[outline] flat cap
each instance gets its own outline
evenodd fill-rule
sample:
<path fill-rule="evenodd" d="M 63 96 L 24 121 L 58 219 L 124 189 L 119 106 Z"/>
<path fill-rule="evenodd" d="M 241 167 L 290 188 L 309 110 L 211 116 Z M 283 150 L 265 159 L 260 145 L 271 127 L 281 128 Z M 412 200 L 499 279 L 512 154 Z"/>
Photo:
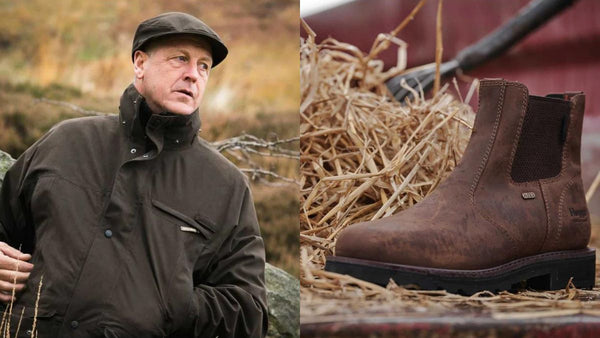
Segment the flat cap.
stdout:
<path fill-rule="evenodd" d="M 144 21 L 138 26 L 134 36 L 132 48 L 132 61 L 136 50 L 143 50 L 144 45 L 150 40 L 170 35 L 183 34 L 195 35 L 204 39 L 211 44 L 213 63 L 212 68 L 224 60 L 228 53 L 228 49 L 217 34 L 207 25 L 199 19 L 189 14 L 178 12 L 168 12 Z"/>

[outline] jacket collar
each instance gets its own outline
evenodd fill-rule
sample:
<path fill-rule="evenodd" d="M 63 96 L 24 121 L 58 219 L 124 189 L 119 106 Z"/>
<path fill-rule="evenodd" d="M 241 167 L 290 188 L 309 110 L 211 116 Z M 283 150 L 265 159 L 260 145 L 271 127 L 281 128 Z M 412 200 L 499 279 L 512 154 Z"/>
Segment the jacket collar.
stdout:
<path fill-rule="evenodd" d="M 183 148 L 192 144 L 196 138 L 201 124 L 199 116 L 198 109 L 188 115 L 182 115 L 165 112 L 158 114 L 152 114 L 148 120 L 145 129 L 140 120 L 140 108 L 145 99 L 137 90 L 132 83 L 126 89 L 121 97 L 119 109 L 119 123 L 123 127 L 125 134 L 135 142 L 143 142 L 147 136 L 155 143 L 159 151 L 166 149 Z"/>

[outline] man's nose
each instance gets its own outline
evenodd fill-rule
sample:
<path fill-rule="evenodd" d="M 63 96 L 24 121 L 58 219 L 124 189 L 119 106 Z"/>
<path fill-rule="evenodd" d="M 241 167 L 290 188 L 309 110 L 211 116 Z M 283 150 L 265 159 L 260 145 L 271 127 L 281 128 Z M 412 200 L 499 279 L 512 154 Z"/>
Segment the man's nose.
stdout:
<path fill-rule="evenodd" d="M 200 74 L 199 72 L 198 65 L 194 64 L 195 63 L 190 63 L 186 68 L 185 70 L 184 79 L 187 80 L 189 79 L 190 81 L 195 82 L 200 78 Z"/>

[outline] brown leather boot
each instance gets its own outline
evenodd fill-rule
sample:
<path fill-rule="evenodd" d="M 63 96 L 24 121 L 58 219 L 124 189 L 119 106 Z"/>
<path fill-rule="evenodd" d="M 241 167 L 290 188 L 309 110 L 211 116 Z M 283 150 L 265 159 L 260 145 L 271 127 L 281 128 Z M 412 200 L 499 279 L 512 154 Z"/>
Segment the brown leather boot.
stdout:
<path fill-rule="evenodd" d="M 361 279 L 384 285 L 392 278 L 399 285 L 415 284 L 424 289 L 441 289 L 468 294 L 483 290 L 505 290 L 525 285 L 535 289 L 564 289 L 570 277 L 578 288 L 593 288 L 595 278 L 595 250 L 587 248 L 590 236 L 590 224 L 580 171 L 580 145 L 585 96 L 580 92 L 548 95 L 544 97 L 529 95 L 526 87 L 519 83 L 500 80 L 485 80 L 480 83 L 479 106 L 471 138 L 460 163 L 453 172 L 432 194 L 416 205 L 390 217 L 353 225 L 342 231 L 336 243 L 336 256 L 327 257 L 326 270 L 352 275 Z"/>

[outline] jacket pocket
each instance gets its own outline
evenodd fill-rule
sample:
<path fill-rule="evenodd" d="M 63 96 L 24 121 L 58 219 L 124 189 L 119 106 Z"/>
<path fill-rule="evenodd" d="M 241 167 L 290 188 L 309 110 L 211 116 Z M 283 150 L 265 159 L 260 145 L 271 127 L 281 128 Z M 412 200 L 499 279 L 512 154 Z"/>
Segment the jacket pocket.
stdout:
<path fill-rule="evenodd" d="M 6 316 L 10 321 L 10 337 L 14 337 L 19 338 L 24 337 L 28 338 L 32 336 L 33 322 L 35 319 L 36 323 L 36 331 L 45 337 L 50 336 L 56 336 L 60 327 L 60 321 L 53 319 L 56 313 L 55 310 L 47 310 L 39 308 L 36 314 L 34 307 L 26 307 L 22 313 L 22 308 L 14 307 L 11 316 Z"/>
<path fill-rule="evenodd" d="M 201 235 L 207 239 L 215 232 L 215 225 L 204 217 L 198 215 L 192 218 L 178 211 L 155 199 L 152 199 L 151 201 L 154 207 L 184 223 L 179 225 L 181 231 L 193 232 Z"/>

